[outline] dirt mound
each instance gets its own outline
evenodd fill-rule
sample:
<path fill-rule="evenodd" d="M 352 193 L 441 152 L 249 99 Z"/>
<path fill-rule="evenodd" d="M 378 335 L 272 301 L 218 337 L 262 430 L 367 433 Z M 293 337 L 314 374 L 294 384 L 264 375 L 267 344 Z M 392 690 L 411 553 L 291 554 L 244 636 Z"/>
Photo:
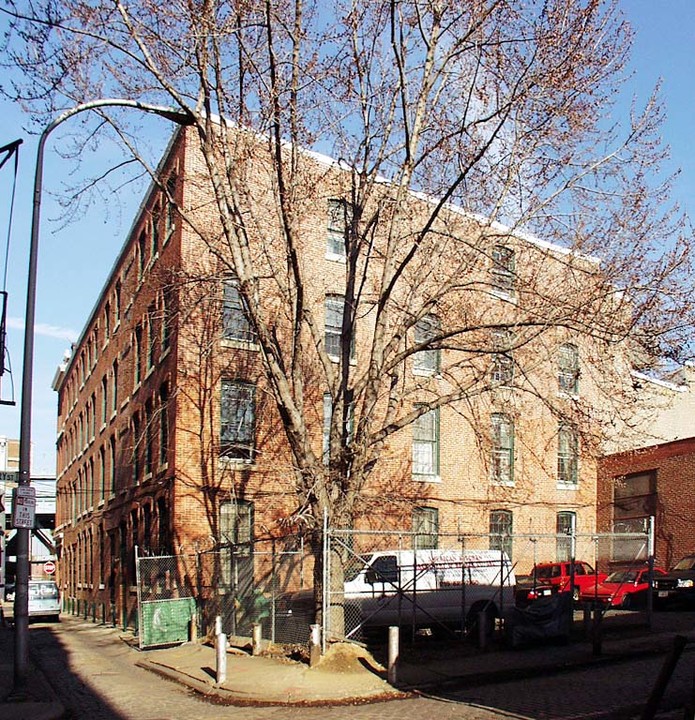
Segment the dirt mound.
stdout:
<path fill-rule="evenodd" d="M 378 674 L 386 671 L 366 649 L 350 643 L 334 643 L 327 648 L 326 652 L 317 666 L 318 669 L 341 673 L 353 673 L 367 671 Z"/>

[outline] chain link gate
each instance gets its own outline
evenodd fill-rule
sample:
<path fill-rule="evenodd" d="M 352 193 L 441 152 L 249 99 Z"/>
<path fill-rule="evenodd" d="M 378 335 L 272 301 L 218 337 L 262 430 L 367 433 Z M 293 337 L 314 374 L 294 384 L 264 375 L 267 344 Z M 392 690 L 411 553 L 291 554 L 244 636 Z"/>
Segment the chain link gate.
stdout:
<path fill-rule="evenodd" d="M 261 624 L 263 638 L 273 642 L 306 642 L 308 635 L 308 622 L 306 628 L 297 626 L 295 618 L 287 612 L 288 598 L 305 587 L 305 557 L 304 544 L 300 537 L 259 540 L 245 546 L 229 546 L 219 550 L 204 552 L 197 555 L 198 595 L 203 633 L 214 625 L 216 616 L 221 618 L 223 631 L 229 636 L 251 637 L 253 624 Z"/>
<path fill-rule="evenodd" d="M 181 579 L 186 576 L 181 571 L 181 556 L 168 556 L 140 557 L 136 546 L 136 576 L 138 607 L 139 646 L 141 649 L 184 642 L 190 639 L 192 623 L 197 623 L 196 600 L 191 590 Z"/>
<path fill-rule="evenodd" d="M 192 634 L 192 622 L 201 634 L 210 633 L 217 617 L 221 618 L 223 631 L 229 636 L 251 637 L 253 624 L 261 624 L 263 638 L 275 642 L 306 642 L 309 622 L 298 625 L 295 618 L 286 613 L 287 597 L 305 588 L 305 555 L 303 539 L 292 536 L 278 539 L 259 540 L 241 545 L 230 545 L 217 550 L 192 554 L 150 557 L 140 556 L 136 547 L 136 582 L 137 588 L 139 641 L 141 649 L 188 641 Z"/>

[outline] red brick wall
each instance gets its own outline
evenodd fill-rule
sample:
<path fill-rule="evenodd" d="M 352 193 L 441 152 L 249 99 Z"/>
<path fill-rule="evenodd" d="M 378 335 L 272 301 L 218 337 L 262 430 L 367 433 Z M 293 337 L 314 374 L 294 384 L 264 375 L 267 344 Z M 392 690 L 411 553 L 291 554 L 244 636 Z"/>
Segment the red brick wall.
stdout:
<path fill-rule="evenodd" d="M 695 551 L 695 437 L 683 440 L 662 444 L 631 452 L 609 456 L 601 461 L 599 468 L 597 503 L 597 521 L 599 529 L 608 530 L 613 522 L 613 489 L 617 477 L 648 471 L 656 471 L 657 512 L 655 522 L 656 544 L 655 553 L 657 564 L 670 567 L 684 555 Z"/>

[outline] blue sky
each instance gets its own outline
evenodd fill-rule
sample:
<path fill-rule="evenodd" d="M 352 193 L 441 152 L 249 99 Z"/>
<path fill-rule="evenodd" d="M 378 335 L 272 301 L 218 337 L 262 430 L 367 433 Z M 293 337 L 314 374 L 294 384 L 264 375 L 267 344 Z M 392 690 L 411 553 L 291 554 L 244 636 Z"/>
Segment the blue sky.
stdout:
<path fill-rule="evenodd" d="M 81 332 L 120 249 L 140 200 L 141 192 L 122 191 L 118 203 L 110 203 L 108 215 L 99 207 L 66 226 L 56 221 L 57 207 L 51 194 L 60 191 L 69 162 L 59 157 L 54 143 L 49 142 L 46 156 L 38 279 L 32 424 L 32 475 L 50 474 L 55 471 L 56 395 L 51 388 L 52 379 L 65 351 Z M 693 145 L 693 127 L 695 119 L 695 0 L 621 0 L 623 11 L 635 29 L 636 35 L 631 66 L 634 74 L 628 89 L 643 102 L 661 77 L 667 117 L 663 132 L 672 152 L 671 170 L 681 169 L 675 188 L 675 197 L 690 216 L 695 216 L 695 149 Z M 24 143 L 20 148 L 20 164 L 9 255 L 7 288 L 9 295 L 7 341 L 13 373 L 1 377 L 1 400 L 16 400 L 16 407 L 0 405 L 0 435 L 19 437 L 24 310 L 36 141 L 24 132 L 25 119 L 18 108 L 0 101 L 0 146 L 22 137 Z M 0 270 L 4 272 L 12 169 L 9 162 L 0 171 Z"/>

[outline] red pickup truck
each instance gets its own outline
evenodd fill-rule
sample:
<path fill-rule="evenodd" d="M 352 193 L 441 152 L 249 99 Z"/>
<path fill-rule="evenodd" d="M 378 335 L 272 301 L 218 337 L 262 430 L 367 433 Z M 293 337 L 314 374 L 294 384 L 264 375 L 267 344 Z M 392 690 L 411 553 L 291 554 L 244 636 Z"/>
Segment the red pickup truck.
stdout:
<path fill-rule="evenodd" d="M 554 562 L 538 563 L 534 566 L 533 577 L 538 584 L 556 586 L 559 592 L 570 592 L 571 562 L 567 561 Z M 584 561 L 574 560 L 574 582 L 571 589 L 574 601 L 578 601 L 581 590 L 601 582 L 607 577 L 607 573 L 597 573 L 591 565 Z"/>

